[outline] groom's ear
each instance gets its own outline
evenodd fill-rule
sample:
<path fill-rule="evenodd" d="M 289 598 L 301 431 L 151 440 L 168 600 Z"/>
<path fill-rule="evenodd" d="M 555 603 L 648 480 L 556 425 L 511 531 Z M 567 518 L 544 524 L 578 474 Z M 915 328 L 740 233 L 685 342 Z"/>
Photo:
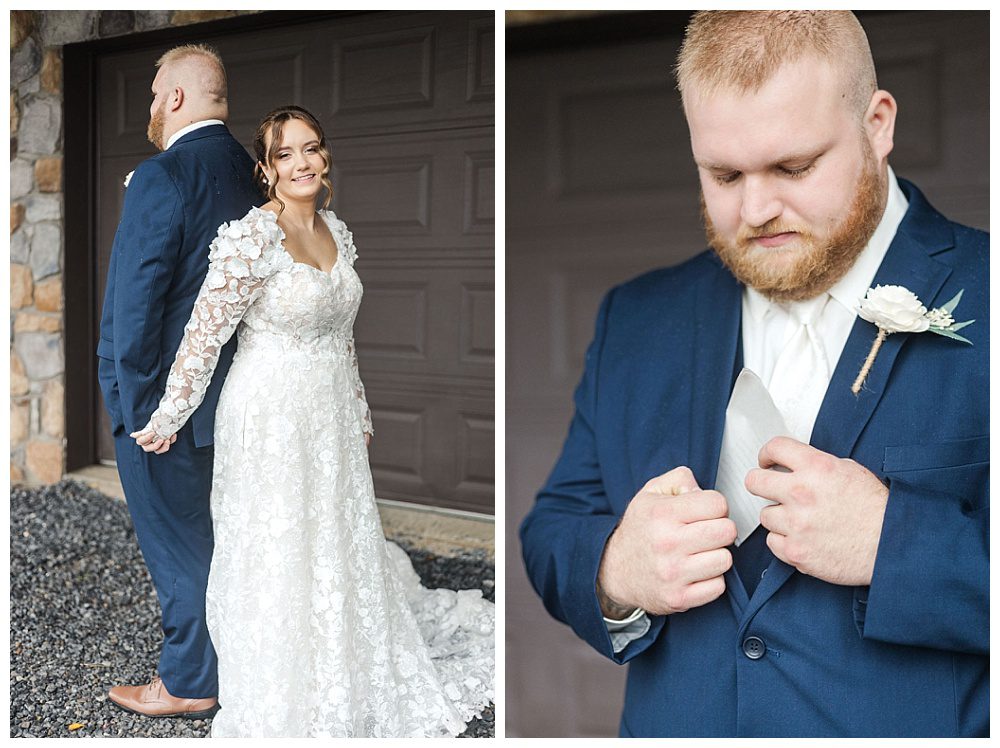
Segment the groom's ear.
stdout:
<path fill-rule="evenodd" d="M 173 89 L 170 104 L 171 111 L 177 111 L 183 105 L 184 99 L 184 90 L 178 86 Z"/>

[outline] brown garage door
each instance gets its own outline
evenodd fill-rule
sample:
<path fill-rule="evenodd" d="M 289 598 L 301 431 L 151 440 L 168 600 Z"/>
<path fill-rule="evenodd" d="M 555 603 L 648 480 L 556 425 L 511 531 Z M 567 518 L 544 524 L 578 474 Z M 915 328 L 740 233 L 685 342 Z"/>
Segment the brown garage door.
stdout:
<path fill-rule="evenodd" d="M 688 133 L 670 74 L 687 18 L 639 13 L 632 18 L 611 15 L 592 21 L 507 30 L 506 89 L 506 380 L 507 736 L 596 736 L 616 734 L 625 670 L 602 658 L 547 615 L 524 575 L 516 530 L 558 455 L 572 412 L 571 391 L 578 379 L 600 297 L 610 286 L 651 268 L 678 263 L 705 247 L 698 216 L 697 177 L 690 155 Z M 900 105 L 892 162 L 896 172 L 917 182 L 933 204 L 954 220 L 981 227 L 988 226 L 988 14 L 902 12 L 861 14 L 876 61 L 880 85 L 894 93 Z"/>
<path fill-rule="evenodd" d="M 352 228 L 359 251 L 358 270 L 367 291 L 355 328 L 361 368 L 377 430 L 371 453 L 377 496 L 493 513 L 493 313 L 494 37 L 492 12 L 459 13 L 368 13 L 329 18 L 302 14 L 301 22 L 273 27 L 264 13 L 255 26 L 239 31 L 200 37 L 195 26 L 184 42 L 207 42 L 220 49 L 230 80 L 231 131 L 249 150 L 258 119 L 275 106 L 293 103 L 313 111 L 325 126 L 334 159 L 335 210 Z M 142 47 L 138 44 L 97 58 L 96 238 L 98 251 L 94 321 L 98 320 L 111 246 L 123 199 L 122 178 L 153 151 L 145 138 L 150 87 L 156 58 L 177 41 Z M 97 455 L 104 461 L 115 459 L 106 416 L 101 408 Z"/>

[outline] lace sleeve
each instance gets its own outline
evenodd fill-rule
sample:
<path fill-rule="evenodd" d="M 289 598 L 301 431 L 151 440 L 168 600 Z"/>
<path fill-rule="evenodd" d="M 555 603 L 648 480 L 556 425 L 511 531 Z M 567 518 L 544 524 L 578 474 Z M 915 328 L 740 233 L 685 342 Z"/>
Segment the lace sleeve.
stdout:
<path fill-rule="evenodd" d="M 352 367 L 355 392 L 358 404 L 359 413 L 361 418 L 363 433 L 374 435 L 371 416 L 371 412 L 366 399 L 364 386 L 360 378 L 356 346 L 352 338 L 350 346 L 350 353 L 352 361 Z"/>
<path fill-rule="evenodd" d="M 359 374 L 358 360 L 355 342 L 352 338 L 349 348 L 352 361 L 353 383 L 363 432 L 370 435 L 374 435 L 371 412 L 366 399 L 364 387 Z M 322 211 L 330 228 L 336 237 L 338 248 L 344 258 L 353 267 L 357 258 L 357 252 L 353 239 L 353 234 L 342 220 L 331 210 Z"/>
<path fill-rule="evenodd" d="M 231 337 L 246 311 L 258 296 L 268 278 L 291 261 L 291 257 L 280 247 L 280 229 L 265 211 L 257 210 L 242 219 L 221 226 L 209 249 L 209 270 L 198 295 L 181 343 L 168 376 L 165 392 L 144 431 L 151 430 L 160 438 L 167 438 L 177 432 L 201 403 L 210 382 L 222 348 Z"/>

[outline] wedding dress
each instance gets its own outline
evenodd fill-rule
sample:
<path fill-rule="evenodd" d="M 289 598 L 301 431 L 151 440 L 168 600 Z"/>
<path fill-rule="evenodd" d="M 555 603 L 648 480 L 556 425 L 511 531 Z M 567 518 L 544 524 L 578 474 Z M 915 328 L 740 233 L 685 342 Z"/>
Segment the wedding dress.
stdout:
<path fill-rule="evenodd" d="M 493 606 L 476 590 L 455 591 L 423 589 L 404 551 L 384 539 L 375 500 L 364 435 L 372 430 L 352 335 L 363 286 L 353 268 L 356 254 L 351 233 L 332 211 L 320 211 L 338 246 L 338 258 L 330 273 L 293 260 L 283 247 L 284 235 L 273 213 L 255 207 L 243 219 L 224 224 L 210 247 L 210 267 L 167 382 L 166 391 L 148 426 L 163 438 L 177 431 L 201 401 L 224 343 L 236 330 L 239 345 L 217 406 L 211 507 L 216 541 L 207 592 L 208 627 L 219 658 L 219 710 L 213 721 L 212 736 L 267 736 L 390 737 L 455 735 L 493 699 Z"/>

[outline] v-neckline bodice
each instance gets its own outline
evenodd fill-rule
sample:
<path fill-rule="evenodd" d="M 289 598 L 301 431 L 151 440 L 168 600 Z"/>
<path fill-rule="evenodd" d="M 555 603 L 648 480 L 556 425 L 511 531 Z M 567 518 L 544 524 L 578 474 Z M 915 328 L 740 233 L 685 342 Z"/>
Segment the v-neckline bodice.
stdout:
<path fill-rule="evenodd" d="M 343 252 L 333 227 L 327 219 L 326 211 L 316 211 L 326 226 L 334 243 L 337 255 L 335 260 L 329 271 L 308 263 L 296 260 L 284 245 L 286 234 L 278 222 L 278 215 L 261 207 L 255 207 L 254 210 L 267 214 L 274 223 L 279 232 L 278 247 L 292 260 L 292 264 L 302 266 L 310 269 L 328 277 L 332 276 L 340 264 Z"/>

